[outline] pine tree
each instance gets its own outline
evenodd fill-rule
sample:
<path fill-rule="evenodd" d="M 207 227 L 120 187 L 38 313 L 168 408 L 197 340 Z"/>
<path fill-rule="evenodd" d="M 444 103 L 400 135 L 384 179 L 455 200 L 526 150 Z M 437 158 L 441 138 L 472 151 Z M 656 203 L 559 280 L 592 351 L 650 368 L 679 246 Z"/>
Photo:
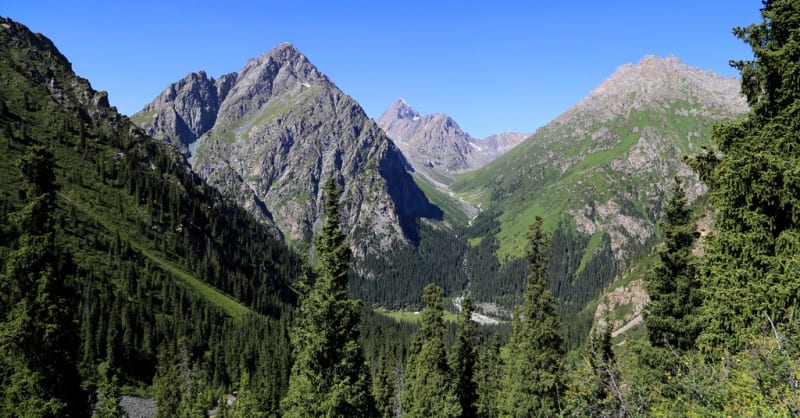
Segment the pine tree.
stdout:
<path fill-rule="evenodd" d="M 156 418 L 163 418 L 172 417 L 178 414 L 182 409 L 182 404 L 184 389 L 186 383 L 180 366 L 175 360 L 175 356 L 169 350 L 162 346 L 159 352 L 157 369 L 153 384 L 154 393 L 157 406 L 156 411 Z"/>
<path fill-rule="evenodd" d="M 462 413 L 458 397 L 455 391 L 455 382 L 448 364 L 443 339 L 445 328 L 443 320 L 443 289 L 430 283 L 424 288 L 423 296 L 425 307 L 421 315 L 421 327 L 415 335 L 410 348 L 405 377 L 405 385 L 402 401 L 404 416 L 409 418 L 420 417 L 457 417 Z"/>
<path fill-rule="evenodd" d="M 259 410 L 258 402 L 253 395 L 251 388 L 249 374 L 245 371 L 240 379 L 236 402 L 234 404 L 229 416 L 232 418 L 260 418 L 268 415 Z"/>
<path fill-rule="evenodd" d="M 347 290 L 350 250 L 345 241 L 345 236 L 339 227 L 340 215 L 338 206 L 341 193 L 333 178 L 325 184 L 324 190 L 327 196 L 325 204 L 326 220 L 321 233 L 314 241 L 320 263 L 319 276 L 310 291 L 302 298 L 297 321 L 291 334 L 294 362 L 290 377 L 288 392 L 280 404 L 285 417 L 301 417 L 376 416 L 370 389 L 371 385 L 368 369 L 363 356 L 360 340 L 360 324 L 361 302 L 348 299 Z"/>
<path fill-rule="evenodd" d="M 701 273 L 704 304 L 702 319 L 704 329 L 697 342 L 706 351 L 721 347 L 736 350 L 742 347 L 750 337 L 768 327 L 767 314 L 776 322 L 781 322 L 788 317 L 800 291 L 800 162 L 800 81 L 797 64 L 800 60 L 800 4 L 795 0 L 767 0 L 761 12 L 763 21 L 745 28 L 736 28 L 733 33 L 752 48 L 754 60 L 732 62 L 742 75 L 742 91 L 746 96 L 751 109 L 746 118 L 716 125 L 711 133 L 721 155 L 710 151 L 691 160 L 691 164 L 710 189 L 710 201 L 715 208 L 715 235 L 709 240 L 706 253 L 706 264 Z"/>
<path fill-rule="evenodd" d="M 494 334 L 486 347 L 480 354 L 475 374 L 477 400 L 476 403 L 476 411 L 478 416 L 489 418 L 495 418 L 499 416 L 498 404 L 498 400 L 502 385 L 505 366 L 500 355 L 501 343 L 498 335 Z"/>
<path fill-rule="evenodd" d="M 59 273 L 54 227 L 57 185 L 55 181 L 53 152 L 43 147 L 37 146 L 29 149 L 19 161 L 27 204 L 12 217 L 16 229 L 21 232 L 18 249 L 12 252 L 6 261 L 6 272 L 0 276 L 0 383 L 3 393 L 0 416 L 84 416 L 89 414 L 86 394 L 82 391 L 80 377 L 77 370 L 78 334 L 74 311 L 77 301 L 74 290 Z"/>
<path fill-rule="evenodd" d="M 101 397 L 94 409 L 93 418 L 121 418 L 126 416 L 124 409 L 120 406 L 120 393 L 117 376 L 113 371 L 108 369 L 108 363 L 102 363 L 99 368 L 102 376 L 102 380 L 99 388 Z"/>
<path fill-rule="evenodd" d="M 604 327 L 602 331 L 595 332 L 590 343 L 590 359 L 596 383 L 593 402 L 595 409 L 593 415 L 600 416 L 628 416 L 620 385 L 619 375 L 612 343 L 612 322 L 608 311 L 606 311 Z"/>
<path fill-rule="evenodd" d="M 650 342 L 653 347 L 668 347 L 685 352 L 693 347 L 700 330 L 698 316 L 702 301 L 700 293 L 700 284 L 697 274 L 696 259 L 691 252 L 699 235 L 696 229 L 696 224 L 692 219 L 690 210 L 687 206 L 687 198 L 678 178 L 672 196 L 665 209 L 663 221 L 660 225 L 664 234 L 664 244 L 658 251 L 659 260 L 645 279 L 645 287 L 652 301 L 647 305 L 644 316 Z"/>
<path fill-rule="evenodd" d="M 393 401 L 395 397 L 394 389 L 395 383 L 391 370 L 391 360 L 387 361 L 382 353 L 377 361 L 377 366 L 372 376 L 373 384 L 373 394 L 378 412 L 378 416 L 386 418 L 390 418 L 394 416 L 393 411 Z"/>
<path fill-rule="evenodd" d="M 476 403 L 477 399 L 475 377 L 475 371 L 477 359 L 476 336 L 476 325 L 472 318 L 474 307 L 470 296 L 464 299 L 459 318 L 459 327 L 455 342 L 453 346 L 450 361 L 450 366 L 455 376 L 456 382 L 456 391 L 462 411 L 462 417 L 469 418 L 476 416 Z"/>
<path fill-rule="evenodd" d="M 525 254 L 531 268 L 527 278 L 523 305 L 515 314 L 512 332 L 507 348 L 509 354 L 499 402 L 500 417 L 520 417 L 555 416 L 559 410 L 559 394 L 562 390 L 563 383 L 560 368 L 563 352 L 561 347 L 562 339 L 558 332 L 560 326 L 556 314 L 555 301 L 547 286 L 547 277 L 546 270 L 547 260 L 548 236 L 542 229 L 542 220 L 539 216 L 531 226 L 527 235 L 530 244 Z"/>

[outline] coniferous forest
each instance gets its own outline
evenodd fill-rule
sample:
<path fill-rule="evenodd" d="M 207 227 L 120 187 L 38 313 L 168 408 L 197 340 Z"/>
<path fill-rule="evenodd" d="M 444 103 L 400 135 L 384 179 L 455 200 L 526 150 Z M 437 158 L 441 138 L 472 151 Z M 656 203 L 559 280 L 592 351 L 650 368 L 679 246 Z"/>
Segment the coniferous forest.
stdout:
<path fill-rule="evenodd" d="M 679 178 L 664 206 L 643 284 L 649 297 L 643 314 L 644 335 L 614 337 L 608 317 L 598 321 L 582 312 L 607 284 L 597 278 L 622 273 L 610 253 L 586 262 L 581 258 L 590 241 L 562 221 L 548 232 L 540 216 L 529 226 L 524 258 L 498 261 L 497 214 L 483 213 L 468 226 L 455 226 L 458 242 L 437 226 L 420 222 L 418 247 L 395 247 L 392 261 L 370 254 L 360 267 L 387 271 L 383 281 L 360 276 L 340 220 L 344 177 L 334 177 L 324 185 L 324 217 L 310 248 L 288 245 L 275 227 L 260 222 L 195 174 L 175 146 L 151 138 L 108 103 L 107 94 L 94 91 L 48 39 L 7 18 L 0 19 L 0 375 L 0 417 L 124 417 L 123 397 L 153 399 L 156 417 L 356 417 L 713 416 L 800 416 L 800 66 L 800 4 L 795 0 L 765 0 L 760 21 L 733 33 L 752 49 L 754 60 L 734 61 L 750 111 L 742 118 L 714 124 L 710 147 L 685 160 L 708 188 L 706 197 L 691 205 Z M 482 325 L 474 322 L 475 300 L 516 306 L 502 325 Z M 424 305 L 414 321 L 398 320 L 384 312 Z M 706 211 L 713 214 L 713 230 L 701 240 L 697 219 Z M 463 295 L 456 310 L 446 296 Z M 467 287 L 460 278 L 466 270 L 471 276 Z M 362 301 L 393 301 L 379 307 Z M 410 274 L 419 282 L 400 281 Z M 597 251 L 611 251 L 604 241 Z"/>

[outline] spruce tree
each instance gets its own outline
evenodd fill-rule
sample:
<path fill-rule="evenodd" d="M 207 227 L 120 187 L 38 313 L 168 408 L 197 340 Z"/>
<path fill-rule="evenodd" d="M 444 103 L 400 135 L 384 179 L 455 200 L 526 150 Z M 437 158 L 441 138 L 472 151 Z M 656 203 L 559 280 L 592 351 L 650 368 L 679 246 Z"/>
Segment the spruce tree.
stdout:
<path fill-rule="evenodd" d="M 672 196 L 665 209 L 663 220 L 660 225 L 664 236 L 663 246 L 658 250 L 658 262 L 645 278 L 645 287 L 652 301 L 647 305 L 644 316 L 650 342 L 653 347 L 667 347 L 685 352 L 693 347 L 700 330 L 698 316 L 702 301 L 700 293 L 700 284 L 697 274 L 697 263 L 692 251 L 699 234 L 696 230 L 696 224 L 692 219 L 690 210 L 687 206 L 687 198 L 678 178 Z"/>
<path fill-rule="evenodd" d="M 249 372 L 243 371 L 240 381 L 237 394 L 237 398 L 230 413 L 230 418 L 259 418 L 266 417 L 267 414 L 259 410 L 259 406 L 257 400 L 252 392 L 250 381 Z"/>
<path fill-rule="evenodd" d="M 348 274 L 351 252 L 345 241 L 345 236 L 339 227 L 340 217 L 338 204 L 341 192 L 332 177 L 323 187 L 327 197 L 325 204 L 326 219 L 321 234 L 314 240 L 320 265 L 317 279 L 308 293 L 302 297 L 297 320 L 291 334 L 294 362 L 290 376 L 288 392 L 281 402 L 282 416 L 291 417 L 350 417 L 373 416 L 377 414 L 370 391 L 371 385 L 369 372 L 364 359 L 360 339 L 360 323 L 361 305 L 359 301 L 349 299 L 347 292 Z"/>
<path fill-rule="evenodd" d="M 184 377 L 184 373 L 172 350 L 162 346 L 159 351 L 156 373 L 154 377 L 153 385 L 154 397 L 157 405 L 155 418 L 165 418 L 175 416 L 183 410 L 183 399 L 186 383 Z"/>
<path fill-rule="evenodd" d="M 415 335 L 410 348 L 405 377 L 405 385 L 402 401 L 404 417 L 459 417 L 462 412 L 458 397 L 455 391 L 455 382 L 447 361 L 447 357 L 443 341 L 445 329 L 443 319 L 443 292 L 441 288 L 429 283 L 422 292 L 425 305 L 422 313 L 420 329 Z"/>
<path fill-rule="evenodd" d="M 112 376 L 109 380 L 104 381 L 100 386 L 100 398 L 93 412 L 93 418 L 122 418 L 127 416 L 120 404 L 120 393 L 116 376 Z"/>
<path fill-rule="evenodd" d="M 121 418 L 126 416 L 124 409 L 120 406 L 120 392 L 117 377 L 113 370 L 109 370 L 108 362 L 103 362 L 98 368 L 101 375 L 101 381 L 98 388 L 100 393 L 100 398 L 94 408 L 92 418 Z"/>
<path fill-rule="evenodd" d="M 477 398 L 475 376 L 475 371 L 478 355 L 476 345 L 476 324 L 472 319 L 474 308 L 471 297 L 464 298 L 459 316 L 458 329 L 450 360 L 450 366 L 455 376 L 456 392 L 462 411 L 462 417 L 469 418 L 476 416 L 476 405 Z"/>
<path fill-rule="evenodd" d="M 499 403 L 500 417 L 520 417 L 553 416 L 559 412 L 559 395 L 562 391 L 563 381 L 560 369 L 563 352 L 561 347 L 562 339 L 558 332 L 560 326 L 557 318 L 555 301 L 547 285 L 547 276 L 546 272 L 548 248 L 548 236 L 542 229 L 542 220 L 539 216 L 530 227 L 527 237 L 529 244 L 526 253 L 530 271 L 527 277 L 523 304 L 515 313 L 512 332 L 508 345 L 508 358 Z"/>
<path fill-rule="evenodd" d="M 375 400 L 379 417 L 389 418 L 394 417 L 394 404 L 395 394 L 394 390 L 395 386 L 395 380 L 392 371 L 392 360 L 386 360 L 382 352 L 376 363 L 375 371 L 372 376 L 373 384 L 373 396 Z"/>
<path fill-rule="evenodd" d="M 0 416 L 84 416 L 89 414 L 87 396 L 81 389 L 81 380 L 77 370 L 78 334 L 74 312 L 77 302 L 74 290 L 67 282 L 67 277 L 59 276 L 59 263 L 55 240 L 54 221 L 57 187 L 54 170 L 54 157 L 50 150 L 41 146 L 30 147 L 18 162 L 22 173 L 24 193 L 27 203 L 20 211 L 12 215 L 13 226 L 20 232 L 18 248 L 7 257 L 5 274 L 0 275 L 0 386 L 3 392 Z"/>
<path fill-rule="evenodd" d="M 593 415 L 600 416 L 628 416 L 622 396 L 619 375 L 612 343 L 612 329 L 613 325 L 608 311 L 605 313 L 605 324 L 602 331 L 596 330 L 591 340 L 590 347 L 590 361 L 594 374 L 596 385 L 593 392 L 593 403 L 594 408 Z"/>
<path fill-rule="evenodd" d="M 744 119 L 717 124 L 711 133 L 720 153 L 709 151 L 691 160 L 691 164 L 710 189 L 710 201 L 715 208 L 715 234 L 707 243 L 706 264 L 701 273 L 704 304 L 702 319 L 704 329 L 697 342 L 706 351 L 721 347 L 736 350 L 742 347 L 750 337 L 768 328 L 767 314 L 777 323 L 788 318 L 800 292 L 800 165 L 800 79 L 797 64 L 800 60 L 800 3 L 795 0 L 768 0 L 763 3 L 762 22 L 734 30 L 734 34 L 752 48 L 754 59 L 732 62 L 742 75 L 742 89 L 752 110 Z"/>
<path fill-rule="evenodd" d="M 504 364 L 500 354 L 501 344 L 499 336 L 494 334 L 485 348 L 480 354 L 475 374 L 477 400 L 476 401 L 476 410 L 477 416 L 489 418 L 495 418 L 499 416 L 498 404 L 498 400 L 502 385 L 503 380 Z"/>

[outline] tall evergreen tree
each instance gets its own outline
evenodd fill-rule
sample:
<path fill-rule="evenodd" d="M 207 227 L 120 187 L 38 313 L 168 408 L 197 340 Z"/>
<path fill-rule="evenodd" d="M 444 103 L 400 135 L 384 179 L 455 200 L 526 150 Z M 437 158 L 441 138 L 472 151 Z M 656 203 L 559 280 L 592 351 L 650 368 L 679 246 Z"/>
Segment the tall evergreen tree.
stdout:
<path fill-rule="evenodd" d="M 153 388 L 157 406 L 156 411 L 156 418 L 165 418 L 178 415 L 183 409 L 183 400 L 186 384 L 184 375 L 186 371 L 182 369 L 171 349 L 162 346 L 159 352 L 156 376 L 154 377 Z"/>
<path fill-rule="evenodd" d="M 477 398 L 476 403 L 476 410 L 477 416 L 489 418 L 495 418 L 499 416 L 498 404 L 498 400 L 502 385 L 503 380 L 504 364 L 500 354 L 501 344 L 499 336 L 494 334 L 485 348 L 481 353 L 479 357 L 475 373 L 476 389 Z"/>
<path fill-rule="evenodd" d="M 462 412 L 458 397 L 455 391 L 455 384 L 453 376 L 447 362 L 447 356 L 443 341 L 445 329 L 443 319 L 443 290 L 436 285 L 430 284 L 425 287 L 423 294 L 425 305 L 422 313 L 420 329 L 416 334 L 410 348 L 405 377 L 405 388 L 402 401 L 404 416 L 409 418 L 420 417 L 455 417 L 460 416 Z"/>
<path fill-rule="evenodd" d="M 561 347 L 562 339 L 558 332 L 560 324 L 557 318 L 555 301 L 547 286 L 547 276 L 546 272 L 548 248 L 548 236 L 542 229 L 542 220 L 539 216 L 530 227 L 527 237 L 529 245 L 525 254 L 531 270 L 527 277 L 523 305 L 515 313 L 512 332 L 508 345 L 508 358 L 499 403 L 500 417 L 520 417 L 553 416 L 559 412 L 559 395 L 562 390 L 563 382 L 560 369 L 563 352 Z"/>
<path fill-rule="evenodd" d="M 702 303 L 699 280 L 697 276 L 697 263 L 692 251 L 699 234 L 696 230 L 696 224 L 692 219 L 690 210 L 687 206 L 687 198 L 678 178 L 672 196 L 665 209 L 663 220 L 660 225 L 664 235 L 664 244 L 658 251 L 659 260 L 645 278 L 645 287 L 652 301 L 647 305 L 644 316 L 650 342 L 653 347 L 671 347 L 685 352 L 693 347 L 700 330 L 697 316 Z"/>
<path fill-rule="evenodd" d="M 379 417 L 389 418 L 394 417 L 394 405 L 395 393 L 394 389 L 396 385 L 395 379 L 392 370 L 392 360 L 386 361 L 382 353 L 377 362 L 376 368 L 372 376 L 373 384 L 373 394 L 378 412 Z"/>
<path fill-rule="evenodd" d="M 321 233 L 314 241 L 320 264 L 318 278 L 309 292 L 302 298 L 297 320 L 292 332 L 291 338 L 294 349 L 294 364 L 291 372 L 288 392 L 280 404 L 285 417 L 347 417 L 376 416 L 376 412 L 370 390 L 371 384 L 360 341 L 360 323 L 361 305 L 359 301 L 349 299 L 347 294 L 348 272 L 351 253 L 340 227 L 339 199 L 341 191 L 332 177 L 323 187 L 327 197 L 325 204 L 326 220 Z"/>
<path fill-rule="evenodd" d="M 108 363 L 104 363 L 100 365 L 102 379 L 99 386 L 100 398 L 94 408 L 92 418 L 122 418 L 127 416 L 120 404 L 120 392 L 118 384 L 118 379 L 111 370 L 108 370 Z"/>
<path fill-rule="evenodd" d="M 230 413 L 230 418 L 258 418 L 265 417 L 268 415 L 260 411 L 257 400 L 253 395 L 248 372 L 244 371 L 240 380 L 238 389 L 237 398 Z"/>
<path fill-rule="evenodd" d="M 54 220 L 57 186 L 55 179 L 53 153 L 40 145 L 30 148 L 19 161 L 27 204 L 18 212 L 12 215 L 12 221 L 20 233 L 18 249 L 11 253 L 6 262 L 6 272 L 0 276 L 0 383 L 3 393 L 0 416 L 83 416 L 89 414 L 86 395 L 81 389 L 81 381 L 77 369 L 78 335 L 74 312 L 77 302 L 74 290 L 67 282 L 67 278 L 59 275 L 59 262 L 55 243 Z"/>
<path fill-rule="evenodd" d="M 722 156 L 710 151 L 691 160 L 693 167 L 710 189 L 710 200 L 716 209 L 715 218 L 716 235 L 709 240 L 706 255 L 707 263 L 701 274 L 704 301 L 703 324 L 704 328 L 697 343 L 706 350 L 723 346 L 735 350 L 742 347 L 749 337 L 769 326 L 765 313 L 777 322 L 788 318 L 800 292 L 800 166 L 800 69 L 800 4 L 795 0 L 768 0 L 763 2 L 762 22 L 734 30 L 734 34 L 752 48 L 754 59 L 732 62 L 742 75 L 742 89 L 751 108 L 746 118 L 715 125 L 712 136 Z"/>
<path fill-rule="evenodd" d="M 476 344 L 477 337 L 476 330 L 476 324 L 472 319 L 474 308 L 472 300 L 468 295 L 463 301 L 458 323 L 459 327 L 450 357 L 450 366 L 455 376 L 456 391 L 462 411 L 462 417 L 469 418 L 476 416 L 477 389 L 475 379 L 475 370 L 478 356 Z"/>

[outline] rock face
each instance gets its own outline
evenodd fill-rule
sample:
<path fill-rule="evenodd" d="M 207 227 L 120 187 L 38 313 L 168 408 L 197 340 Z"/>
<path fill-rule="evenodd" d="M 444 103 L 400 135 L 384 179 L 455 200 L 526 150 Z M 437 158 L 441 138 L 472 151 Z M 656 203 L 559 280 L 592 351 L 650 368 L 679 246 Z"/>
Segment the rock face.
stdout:
<path fill-rule="evenodd" d="M 193 143 L 204 133 L 210 130 L 215 124 L 220 104 L 227 94 L 236 77 L 235 73 L 226 75 L 217 80 L 208 77 L 205 72 L 191 73 L 181 80 L 171 85 L 151 103 L 131 118 L 153 136 L 167 140 L 179 146 L 184 153 L 189 153 L 188 146 Z"/>
<path fill-rule="evenodd" d="M 526 138 L 527 134 L 515 133 L 507 133 L 495 135 L 483 140 L 477 140 L 462 130 L 454 120 L 445 114 L 437 113 L 422 116 L 401 98 L 377 119 L 378 125 L 393 139 L 416 171 L 425 174 L 434 181 L 450 179 L 454 173 L 478 168 L 501 155 Z"/>
<path fill-rule="evenodd" d="M 746 100 L 740 94 L 739 81 L 686 65 L 675 56 L 663 58 L 648 55 L 638 63 L 621 66 L 615 73 L 572 108 L 563 114 L 546 128 L 552 132 L 565 129 L 570 133 L 567 139 L 575 141 L 590 133 L 594 145 L 586 150 L 586 156 L 616 149 L 622 145 L 627 147 L 626 153 L 610 160 L 601 168 L 609 178 L 624 180 L 642 185 L 628 194 L 620 193 L 601 200 L 588 201 L 571 212 L 581 232 L 592 233 L 597 230 L 604 230 L 609 233 L 613 250 L 618 259 L 625 259 L 629 253 L 626 249 L 632 241 L 643 245 L 655 232 L 651 221 L 659 217 L 662 199 L 670 193 L 674 176 L 682 178 L 690 202 L 705 193 L 706 189 L 689 167 L 681 161 L 681 156 L 697 154 L 701 145 L 707 145 L 712 122 L 736 117 L 747 112 Z M 652 220 L 621 207 L 626 203 L 635 204 L 640 202 L 645 207 L 651 207 Z M 625 125 L 624 131 L 589 127 L 585 122 L 590 116 L 594 126 Z"/>
<path fill-rule="evenodd" d="M 422 217 L 441 218 L 441 211 L 430 203 L 406 171 L 408 164 L 392 142 L 352 98 L 342 92 L 302 54 L 290 44 L 282 44 L 257 58 L 249 60 L 239 72 L 227 74 L 215 80 L 202 72 L 194 73 L 171 85 L 150 104 L 132 118 L 151 135 L 180 145 L 192 164 L 193 170 L 264 222 L 274 222 L 289 240 L 310 240 L 323 211 L 321 185 L 333 175 L 345 189 L 342 200 L 343 228 L 354 238 L 352 246 L 356 254 L 377 253 L 399 240 L 407 242 L 415 237 L 415 219 Z"/>
<path fill-rule="evenodd" d="M 490 161 L 506 153 L 529 137 L 530 133 L 508 132 L 501 133 L 492 135 L 474 143 L 479 147 L 482 152 L 486 153 L 489 157 Z"/>

